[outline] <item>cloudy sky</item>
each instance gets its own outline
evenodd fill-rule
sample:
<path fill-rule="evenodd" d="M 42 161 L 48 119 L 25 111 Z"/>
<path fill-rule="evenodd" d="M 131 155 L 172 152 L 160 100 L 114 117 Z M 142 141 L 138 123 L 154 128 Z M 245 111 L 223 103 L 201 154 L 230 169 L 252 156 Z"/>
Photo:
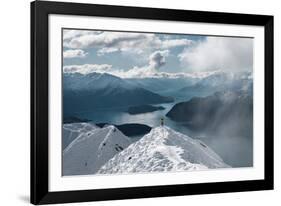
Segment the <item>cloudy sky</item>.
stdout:
<path fill-rule="evenodd" d="M 194 35 L 161 34 L 143 33 L 84 30 L 71 30 L 65 29 L 63 32 L 63 68 L 64 72 L 78 72 L 86 74 L 92 72 L 107 72 L 118 76 L 127 78 L 140 77 L 149 77 L 156 73 L 187 73 L 217 71 L 217 70 L 234 72 L 241 71 L 252 71 L 253 67 L 253 39 L 247 38 L 217 37 Z"/>

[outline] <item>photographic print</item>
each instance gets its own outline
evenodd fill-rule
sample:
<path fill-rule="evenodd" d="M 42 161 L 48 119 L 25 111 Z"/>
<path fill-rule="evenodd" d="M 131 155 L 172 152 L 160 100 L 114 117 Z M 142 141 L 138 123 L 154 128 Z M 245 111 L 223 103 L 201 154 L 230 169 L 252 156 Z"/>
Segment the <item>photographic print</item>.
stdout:
<path fill-rule="evenodd" d="M 154 33 L 73 29 L 63 28 L 62 32 L 63 46 L 62 84 L 63 95 L 62 156 L 62 176 L 81 175 L 128 174 L 132 173 L 173 172 L 218 169 L 227 169 L 253 166 L 253 37 L 211 36 L 191 34 Z"/>
<path fill-rule="evenodd" d="M 274 189 L 273 96 L 273 16 L 217 12 L 86 4 L 43 1 L 33 1 L 31 5 L 31 93 L 30 98 L 31 136 L 30 159 L 30 199 L 32 204 L 45 204 L 144 198 L 265 190 Z"/>

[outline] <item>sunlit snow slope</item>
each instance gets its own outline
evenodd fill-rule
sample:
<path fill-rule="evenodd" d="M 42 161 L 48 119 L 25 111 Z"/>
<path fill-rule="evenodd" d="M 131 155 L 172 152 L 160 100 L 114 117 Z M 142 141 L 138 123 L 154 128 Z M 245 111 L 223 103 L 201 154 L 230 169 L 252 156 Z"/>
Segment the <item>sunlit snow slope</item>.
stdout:
<path fill-rule="evenodd" d="M 117 154 L 104 165 L 98 172 L 102 174 L 123 173 L 141 172 L 172 171 L 197 170 L 203 170 L 211 168 L 222 168 L 229 167 L 216 153 L 203 143 L 173 130 L 165 126 L 152 129 L 150 133 L 146 135 L 138 141 L 132 144 L 124 150 Z"/>
<path fill-rule="evenodd" d="M 113 126 L 109 126 L 102 128 L 97 128 L 94 124 L 86 124 L 84 129 L 80 129 L 80 133 L 77 138 L 70 143 L 63 151 L 63 175 L 80 175 L 93 174 L 97 172 L 100 168 L 103 165 L 110 159 L 125 148 L 131 143 L 131 140 L 116 128 Z M 71 130 L 71 125 L 73 125 L 72 131 L 76 131 L 78 124 L 69 124 L 67 127 L 68 131 Z M 91 125 L 92 125 L 92 129 L 90 129 Z"/>
<path fill-rule="evenodd" d="M 82 136 L 89 132 L 93 131 L 95 129 L 99 128 L 94 124 L 90 123 L 86 123 L 82 122 L 83 123 L 72 123 L 64 124 L 63 127 L 63 137 L 62 146 L 64 150 L 74 139 L 75 139 L 79 136 Z"/>

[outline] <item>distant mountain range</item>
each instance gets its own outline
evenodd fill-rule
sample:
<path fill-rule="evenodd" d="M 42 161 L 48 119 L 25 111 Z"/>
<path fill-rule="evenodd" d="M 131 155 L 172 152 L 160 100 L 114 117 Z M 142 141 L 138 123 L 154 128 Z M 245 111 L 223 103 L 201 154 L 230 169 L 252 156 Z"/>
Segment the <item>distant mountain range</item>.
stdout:
<path fill-rule="evenodd" d="M 196 97 L 202 97 L 210 95 L 216 92 L 228 90 L 233 91 L 247 90 L 250 95 L 253 91 L 253 82 L 251 76 L 253 74 L 246 72 L 237 74 L 225 73 L 221 72 L 223 73 L 218 73 L 211 75 L 196 82 L 195 84 L 183 87 L 177 91 L 176 92 L 178 96 L 189 97 L 189 98 Z"/>
<path fill-rule="evenodd" d="M 179 75 L 160 76 L 156 77 L 126 79 L 126 81 L 159 94 L 161 95 L 172 96 L 175 98 L 185 99 L 189 99 L 193 97 L 202 97 L 213 94 L 214 92 L 221 91 L 228 89 L 237 91 L 242 89 L 244 87 L 250 87 L 252 84 L 252 73 L 250 72 L 229 73 L 229 72 L 216 71 L 202 74 L 184 75 L 183 74 Z"/>
<path fill-rule="evenodd" d="M 126 81 L 127 81 L 138 86 L 160 94 L 172 93 L 177 90 L 182 88 L 182 87 L 194 85 L 198 80 L 199 82 L 199 78 L 195 77 L 184 76 L 180 76 L 176 78 L 169 78 L 165 77 L 157 78 L 140 78 L 126 79 Z"/>
<path fill-rule="evenodd" d="M 138 86 L 120 78 L 106 73 L 102 74 L 98 73 L 93 73 L 85 75 L 77 73 L 72 74 L 64 74 L 63 79 L 63 100 L 64 114 L 69 116 L 73 113 L 84 111 L 90 111 L 99 108 L 126 108 L 129 106 L 147 104 L 153 104 L 162 103 L 173 102 L 173 97 L 165 97 Z"/>

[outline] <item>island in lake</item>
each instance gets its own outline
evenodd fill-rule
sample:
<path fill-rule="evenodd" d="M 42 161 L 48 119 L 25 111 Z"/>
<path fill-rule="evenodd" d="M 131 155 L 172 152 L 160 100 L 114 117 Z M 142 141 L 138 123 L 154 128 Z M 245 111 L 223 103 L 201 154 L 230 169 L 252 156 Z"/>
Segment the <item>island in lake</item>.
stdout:
<path fill-rule="evenodd" d="M 160 110 L 164 110 L 165 108 L 163 106 L 159 106 L 145 105 L 140 105 L 138 106 L 133 106 L 129 107 L 127 112 L 130 114 L 134 115 L 135 114 L 147 113 L 156 111 Z"/>

